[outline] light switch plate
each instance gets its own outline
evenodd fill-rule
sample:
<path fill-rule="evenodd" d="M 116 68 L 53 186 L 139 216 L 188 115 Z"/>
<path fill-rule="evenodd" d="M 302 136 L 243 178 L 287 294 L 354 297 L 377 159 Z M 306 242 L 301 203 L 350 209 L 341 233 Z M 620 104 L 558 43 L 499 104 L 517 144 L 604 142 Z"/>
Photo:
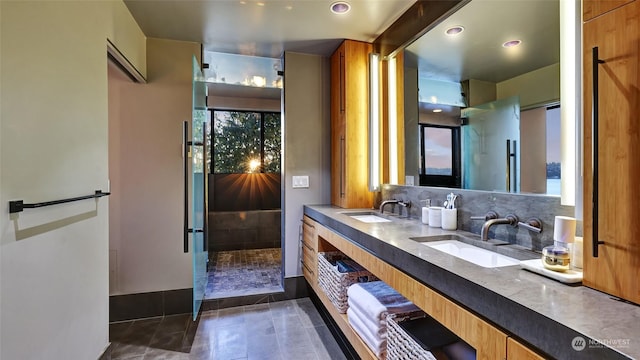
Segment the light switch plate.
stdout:
<path fill-rule="evenodd" d="M 405 185 L 409 186 L 413 186 L 414 184 L 414 176 L 405 176 Z"/>
<path fill-rule="evenodd" d="M 292 187 L 295 188 L 309 188 L 309 176 L 293 176 L 292 179 Z"/>

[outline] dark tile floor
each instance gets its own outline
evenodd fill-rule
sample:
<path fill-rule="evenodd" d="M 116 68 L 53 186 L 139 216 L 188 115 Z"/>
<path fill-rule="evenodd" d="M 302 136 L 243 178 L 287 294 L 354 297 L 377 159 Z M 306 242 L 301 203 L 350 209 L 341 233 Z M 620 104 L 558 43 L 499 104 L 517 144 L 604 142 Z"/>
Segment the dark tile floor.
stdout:
<path fill-rule="evenodd" d="M 282 271 L 281 248 L 269 248 L 267 249 L 257 249 L 226 251 L 218 251 L 210 255 L 208 282 L 205 294 L 205 299 L 211 299 L 270 293 L 282 292 Z"/>
<path fill-rule="evenodd" d="M 309 298 L 296 299 L 203 312 L 197 322 L 192 322 L 188 315 L 179 315 L 110 324 L 110 339 L 112 343 L 111 359 L 146 360 L 277 360 L 304 359 L 309 360 L 339 360 L 346 359 L 315 307 Z"/>

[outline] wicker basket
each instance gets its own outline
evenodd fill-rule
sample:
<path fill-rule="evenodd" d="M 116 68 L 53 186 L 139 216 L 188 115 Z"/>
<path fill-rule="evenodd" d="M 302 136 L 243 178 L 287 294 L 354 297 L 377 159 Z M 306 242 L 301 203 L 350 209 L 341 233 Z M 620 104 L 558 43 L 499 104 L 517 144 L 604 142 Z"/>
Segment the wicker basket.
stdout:
<path fill-rule="evenodd" d="M 416 312 L 411 314 L 390 314 L 387 318 L 387 345 L 386 360 L 436 360 L 436 358 L 431 352 L 426 350 L 402 329 L 398 324 L 404 321 L 427 316 L 424 312 Z"/>
<path fill-rule="evenodd" d="M 332 265 L 335 261 L 349 258 L 341 252 L 320 252 L 318 255 L 318 283 L 321 288 L 340 313 L 346 313 L 348 307 L 347 298 L 347 293 L 348 287 L 354 283 L 375 281 L 379 280 L 367 270 L 342 273 L 338 271 L 336 266 Z"/>

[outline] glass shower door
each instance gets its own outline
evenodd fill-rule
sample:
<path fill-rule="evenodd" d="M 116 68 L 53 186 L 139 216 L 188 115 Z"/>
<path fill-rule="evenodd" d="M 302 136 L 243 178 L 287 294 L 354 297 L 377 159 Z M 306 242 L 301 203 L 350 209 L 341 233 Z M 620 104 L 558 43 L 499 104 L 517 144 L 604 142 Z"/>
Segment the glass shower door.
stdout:
<path fill-rule="evenodd" d="M 520 110 L 519 97 L 515 96 L 464 109 L 462 115 L 467 118 L 468 124 L 462 127 L 462 184 L 465 189 L 518 192 L 520 187 L 518 174 L 520 151 Z"/>
<path fill-rule="evenodd" d="M 208 259 L 207 238 L 208 196 L 207 191 L 208 175 L 207 146 L 207 106 L 206 101 L 207 87 L 198 62 L 193 56 L 193 72 L 192 91 L 193 107 L 191 127 L 192 140 L 191 145 L 192 162 L 191 167 L 192 189 L 191 209 L 192 213 L 192 255 L 193 277 L 193 318 L 195 321 L 204 297 L 207 284 L 207 265 Z"/>

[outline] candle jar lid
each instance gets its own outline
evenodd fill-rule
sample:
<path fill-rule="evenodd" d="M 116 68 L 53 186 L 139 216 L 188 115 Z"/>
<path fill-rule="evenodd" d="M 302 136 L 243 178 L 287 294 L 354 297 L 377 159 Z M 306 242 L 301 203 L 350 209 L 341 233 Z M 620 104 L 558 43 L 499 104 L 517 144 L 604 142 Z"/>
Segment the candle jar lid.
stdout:
<path fill-rule="evenodd" d="M 562 246 L 554 245 L 543 248 L 542 253 L 542 262 L 544 267 L 551 270 L 556 271 L 564 271 L 569 270 L 570 266 L 570 249 Z"/>

